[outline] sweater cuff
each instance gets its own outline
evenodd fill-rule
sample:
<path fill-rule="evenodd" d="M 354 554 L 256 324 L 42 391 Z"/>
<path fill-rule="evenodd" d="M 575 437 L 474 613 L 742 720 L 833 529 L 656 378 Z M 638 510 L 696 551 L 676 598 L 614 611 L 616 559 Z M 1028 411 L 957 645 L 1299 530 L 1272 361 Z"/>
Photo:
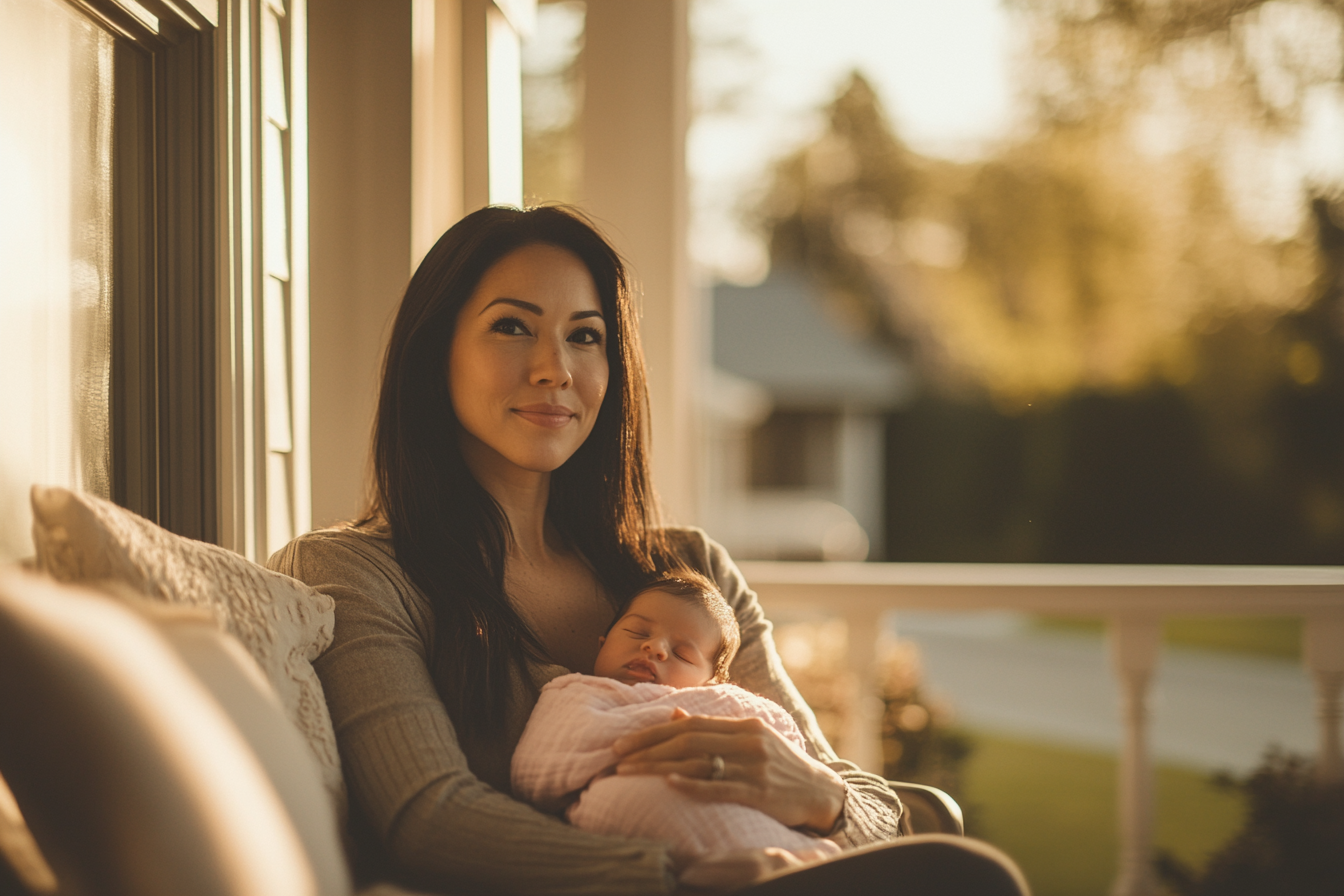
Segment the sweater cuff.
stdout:
<path fill-rule="evenodd" d="M 828 837 L 844 850 L 886 841 L 899 836 L 899 820 L 903 808 L 898 798 L 882 778 L 859 770 L 843 761 L 830 766 L 839 772 L 846 786 L 846 797 L 837 824 Z"/>
<path fill-rule="evenodd" d="M 841 836 L 848 826 L 848 808 L 851 796 L 851 791 L 848 783 L 841 780 L 844 787 L 844 793 L 840 810 L 830 830 L 822 832 L 815 832 L 818 836 L 829 839 Z"/>

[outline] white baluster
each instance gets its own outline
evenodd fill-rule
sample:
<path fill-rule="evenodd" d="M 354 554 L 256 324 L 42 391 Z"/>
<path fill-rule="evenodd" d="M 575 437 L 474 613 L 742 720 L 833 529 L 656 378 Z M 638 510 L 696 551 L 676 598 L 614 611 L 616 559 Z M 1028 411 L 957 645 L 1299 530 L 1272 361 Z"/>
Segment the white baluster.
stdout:
<path fill-rule="evenodd" d="M 1155 617 L 1122 615 L 1112 619 L 1110 626 L 1111 653 L 1120 688 L 1123 737 L 1118 779 L 1118 796 L 1120 833 L 1119 868 L 1112 892 L 1113 896 L 1149 896 L 1157 891 L 1151 863 L 1153 822 L 1153 776 L 1147 741 L 1148 713 L 1147 696 L 1160 649 L 1161 621 Z"/>
<path fill-rule="evenodd" d="M 1319 745 L 1316 763 L 1316 778 L 1323 783 L 1344 781 L 1344 756 L 1341 751 L 1340 727 L 1341 719 L 1341 692 L 1344 688 L 1344 614 L 1335 612 L 1309 615 L 1305 620 L 1303 641 L 1305 665 L 1312 676 L 1316 686 Z"/>
<path fill-rule="evenodd" d="M 883 707 L 879 690 L 877 662 L 877 644 L 882 632 L 882 610 L 859 607 L 845 613 L 847 628 L 848 651 L 847 664 L 856 681 L 857 692 L 840 745 L 841 755 L 864 770 L 879 774 L 883 773 L 883 758 L 881 737 L 881 722 Z"/>

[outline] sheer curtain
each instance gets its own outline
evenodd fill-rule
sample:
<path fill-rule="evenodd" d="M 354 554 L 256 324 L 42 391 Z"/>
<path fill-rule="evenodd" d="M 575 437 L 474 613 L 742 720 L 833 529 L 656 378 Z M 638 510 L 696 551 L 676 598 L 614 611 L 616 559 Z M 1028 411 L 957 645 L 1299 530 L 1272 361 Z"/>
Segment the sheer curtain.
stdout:
<path fill-rule="evenodd" d="M 76 487 L 105 496 L 109 495 L 112 255 L 112 37 L 58 0 L 0 0 L 0 561 L 32 554 L 27 490 L 35 482 Z"/>

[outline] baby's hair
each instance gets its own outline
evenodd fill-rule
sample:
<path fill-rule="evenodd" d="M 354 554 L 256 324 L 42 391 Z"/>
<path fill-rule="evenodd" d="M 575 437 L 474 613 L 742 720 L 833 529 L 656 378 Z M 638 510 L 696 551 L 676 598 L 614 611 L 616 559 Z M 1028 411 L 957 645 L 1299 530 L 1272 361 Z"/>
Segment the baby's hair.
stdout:
<path fill-rule="evenodd" d="M 719 626 L 721 634 L 721 644 L 713 662 L 714 674 L 710 684 L 726 683 L 730 680 L 729 668 L 740 646 L 741 638 L 740 631 L 735 615 L 715 583 L 707 577 L 692 570 L 679 569 L 660 574 L 642 586 L 625 604 L 617 618 L 627 612 L 631 603 L 642 594 L 654 590 L 665 592 L 704 609 Z"/>

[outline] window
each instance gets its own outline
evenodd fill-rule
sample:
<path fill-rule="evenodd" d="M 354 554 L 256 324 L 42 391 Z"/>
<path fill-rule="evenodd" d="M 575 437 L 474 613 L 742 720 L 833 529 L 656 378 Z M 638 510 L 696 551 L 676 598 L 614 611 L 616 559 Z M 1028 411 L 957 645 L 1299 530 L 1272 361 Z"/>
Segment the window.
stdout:
<path fill-rule="evenodd" d="M 0 175 L 6 207 L 0 214 L 0 267 L 7 273 L 0 309 L 0 414 L 7 430 L 0 441 L 0 549 L 6 558 L 29 554 L 27 488 L 32 482 L 63 484 L 107 496 L 178 532 L 210 540 L 215 532 L 213 330 L 213 8 L 189 4 L 5 0 L 0 5 L 0 123 Z"/>
<path fill-rule="evenodd" d="M 839 416 L 833 412 L 776 410 L 751 436 L 750 486 L 756 490 L 778 489 L 825 490 L 836 485 L 836 433 Z"/>

